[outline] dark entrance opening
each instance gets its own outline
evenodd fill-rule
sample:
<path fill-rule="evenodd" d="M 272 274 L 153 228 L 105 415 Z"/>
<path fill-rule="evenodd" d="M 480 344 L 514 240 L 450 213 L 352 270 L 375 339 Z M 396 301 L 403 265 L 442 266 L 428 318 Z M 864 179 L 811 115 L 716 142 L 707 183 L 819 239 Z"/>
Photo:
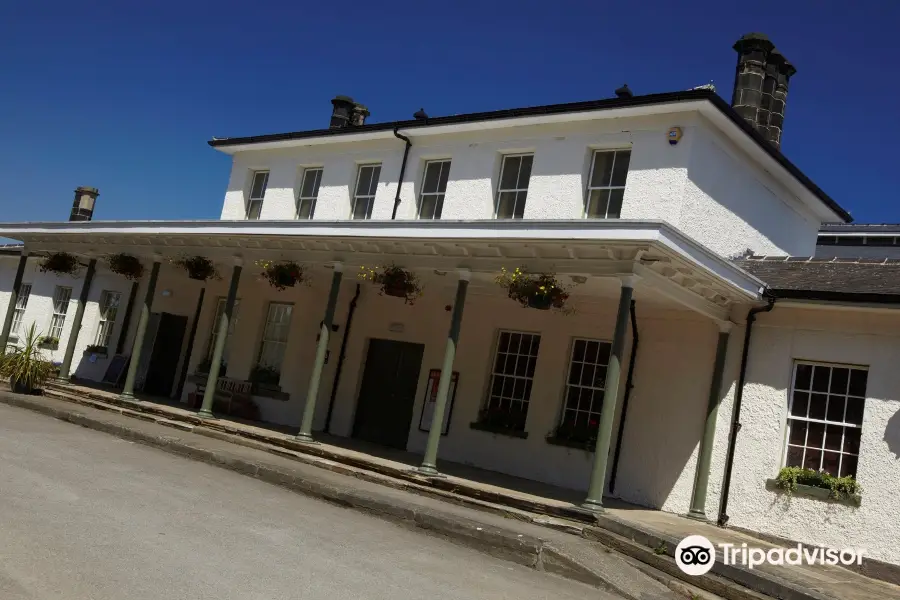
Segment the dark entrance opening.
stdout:
<path fill-rule="evenodd" d="M 406 449 L 423 355 L 425 345 L 372 338 L 369 344 L 353 429 L 353 437 L 393 448 Z"/>

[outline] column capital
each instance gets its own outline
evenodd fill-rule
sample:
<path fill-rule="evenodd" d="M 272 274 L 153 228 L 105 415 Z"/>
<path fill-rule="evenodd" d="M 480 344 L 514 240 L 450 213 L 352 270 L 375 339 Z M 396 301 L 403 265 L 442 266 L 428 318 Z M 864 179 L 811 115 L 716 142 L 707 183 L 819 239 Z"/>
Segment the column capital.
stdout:
<path fill-rule="evenodd" d="M 471 271 L 468 269 L 464 268 L 458 270 L 458 275 L 460 280 L 465 281 L 470 281 L 471 277 Z"/>
<path fill-rule="evenodd" d="M 331 269 L 332 267 L 335 272 L 343 272 L 344 268 L 344 264 L 343 263 L 339 261 L 334 261 L 336 262 L 331 263 Z"/>
<path fill-rule="evenodd" d="M 730 321 L 717 321 L 716 323 L 721 334 L 722 333 L 729 333 L 733 327 L 734 323 Z"/>
<path fill-rule="evenodd" d="M 159 252 L 155 252 L 150 255 L 154 263 L 155 262 L 159 262 L 161 263 L 163 259 L 163 255 Z"/>
<path fill-rule="evenodd" d="M 243 267 L 244 265 L 244 258 L 239 255 L 235 255 L 231 258 L 233 259 L 233 264 L 234 266 Z"/>
<path fill-rule="evenodd" d="M 642 278 L 638 275 L 634 274 L 630 274 L 626 275 L 620 275 L 619 278 L 621 282 L 622 287 L 634 288 L 638 282 Z"/>

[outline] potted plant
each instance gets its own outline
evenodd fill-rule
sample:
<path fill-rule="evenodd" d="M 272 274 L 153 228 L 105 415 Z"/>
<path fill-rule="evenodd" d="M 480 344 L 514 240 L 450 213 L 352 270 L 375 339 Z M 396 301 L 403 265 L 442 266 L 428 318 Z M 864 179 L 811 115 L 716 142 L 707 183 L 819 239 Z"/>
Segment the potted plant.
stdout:
<path fill-rule="evenodd" d="M 586 449 L 591 449 L 595 446 L 598 433 L 599 424 L 598 420 L 591 417 L 588 421 L 577 423 L 567 420 L 560 423 L 554 432 L 550 437 L 552 441 L 559 442 L 569 446 L 582 447 Z"/>
<path fill-rule="evenodd" d="M 477 423 L 480 429 L 501 433 L 522 433 L 525 429 L 527 415 L 524 411 L 511 408 L 509 410 L 495 406 L 479 410 Z"/>
<path fill-rule="evenodd" d="M 191 257 L 183 257 L 172 261 L 173 264 L 184 269 L 188 274 L 191 279 L 202 281 L 219 278 L 219 275 L 214 264 L 210 259 L 200 256 L 193 256 Z"/>
<path fill-rule="evenodd" d="M 305 280 L 305 274 L 303 268 L 295 262 L 291 261 L 283 261 L 275 262 L 260 260 L 255 263 L 263 269 L 262 275 L 272 287 L 282 291 L 288 287 L 292 287 Z"/>
<path fill-rule="evenodd" d="M 45 358 L 39 347 L 39 335 L 35 330 L 35 325 L 32 323 L 25 336 L 23 346 L 16 349 L 0 358 L 0 375 L 9 378 L 10 389 L 14 392 L 30 394 L 41 387 L 50 377 L 53 371 L 53 364 Z"/>
<path fill-rule="evenodd" d="M 54 350 L 58 349 L 59 339 L 51 336 L 40 336 L 37 341 L 37 345 L 42 348 Z"/>
<path fill-rule="evenodd" d="M 281 372 L 271 366 L 257 365 L 252 370 L 249 377 L 249 381 L 253 384 L 254 389 L 280 390 L 279 384 L 281 376 Z"/>
<path fill-rule="evenodd" d="M 545 310 L 556 309 L 566 313 L 572 311 L 565 306 L 569 296 L 568 291 L 552 273 L 531 274 L 522 268 L 516 268 L 512 273 L 503 268 L 500 275 L 495 278 L 496 283 L 507 290 L 508 296 L 524 307 Z"/>
<path fill-rule="evenodd" d="M 130 280 L 137 280 L 142 277 L 144 270 L 142 263 L 134 256 L 128 254 L 121 253 L 107 256 L 107 263 L 110 270 L 115 273 L 121 275 Z"/>
<path fill-rule="evenodd" d="M 84 355 L 89 355 L 94 354 L 102 356 L 107 356 L 108 352 L 107 347 L 99 344 L 92 344 L 87 346 L 84 352 Z"/>
<path fill-rule="evenodd" d="M 406 304 L 414 304 L 415 300 L 423 294 L 418 277 L 414 274 L 394 264 L 373 269 L 361 266 L 358 277 L 380 286 L 380 294 L 396 297 L 403 298 Z"/>
<path fill-rule="evenodd" d="M 58 274 L 62 274 L 73 275 L 78 272 L 80 266 L 75 256 L 65 252 L 59 252 L 50 254 L 41 262 L 39 267 L 41 272 L 52 272 Z"/>

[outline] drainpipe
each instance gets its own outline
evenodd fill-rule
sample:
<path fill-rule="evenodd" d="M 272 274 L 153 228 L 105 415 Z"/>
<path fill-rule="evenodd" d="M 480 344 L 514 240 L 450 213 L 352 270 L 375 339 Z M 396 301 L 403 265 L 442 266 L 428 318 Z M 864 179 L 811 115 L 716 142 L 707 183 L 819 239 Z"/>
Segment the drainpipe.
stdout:
<path fill-rule="evenodd" d="M 344 333 L 339 353 L 338 361 L 336 366 L 328 408 L 323 431 L 326 434 L 330 433 L 330 426 L 340 378 L 345 358 L 345 352 L 348 342 L 350 330 L 353 318 L 357 305 L 357 301 L 360 295 L 361 287 L 359 283 L 357 283 L 355 294 L 350 302 L 347 316 L 344 327 Z"/>
<path fill-rule="evenodd" d="M 630 313 L 631 313 L 632 342 L 628 372 L 626 377 L 625 388 L 616 444 L 611 472 L 610 476 L 609 489 L 610 494 L 614 493 L 618 466 L 629 400 L 633 386 L 633 375 L 639 342 L 634 300 L 632 300 Z"/>
<path fill-rule="evenodd" d="M 773 309 L 775 302 L 775 296 L 767 296 L 767 306 L 761 307 L 754 307 L 749 310 L 746 320 L 746 325 L 738 380 L 736 388 L 729 437 L 727 455 L 721 495 L 719 512 L 717 523 L 720 527 L 725 527 L 729 519 L 727 512 L 737 435 L 741 428 L 740 415 L 742 402 L 752 329 L 757 313 L 769 312 Z"/>
<path fill-rule="evenodd" d="M 394 128 L 393 133 L 395 137 L 405 142 L 405 148 L 399 176 L 398 185 L 391 220 L 396 219 L 396 215 L 401 201 L 400 197 L 409 151 L 412 145 L 410 139 L 398 132 L 398 128 Z"/>

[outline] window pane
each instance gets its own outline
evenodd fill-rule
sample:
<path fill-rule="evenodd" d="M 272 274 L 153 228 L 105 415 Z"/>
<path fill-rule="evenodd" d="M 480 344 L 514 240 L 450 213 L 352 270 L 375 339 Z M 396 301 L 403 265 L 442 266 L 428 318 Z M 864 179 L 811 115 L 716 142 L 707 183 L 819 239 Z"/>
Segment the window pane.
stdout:
<path fill-rule="evenodd" d="M 839 470 L 840 454 L 836 452 L 824 452 L 823 457 L 822 470 L 832 475 L 837 475 Z"/>
<path fill-rule="evenodd" d="M 617 151 L 615 157 L 615 162 L 612 177 L 611 186 L 625 186 L 631 151 Z"/>
<path fill-rule="evenodd" d="M 844 433 L 843 452 L 854 454 L 859 454 L 860 446 L 861 430 L 858 428 L 846 427 Z"/>
<path fill-rule="evenodd" d="M 844 396 L 829 395 L 826 419 L 833 422 L 843 422 L 844 418 L 844 414 L 845 400 Z"/>
<path fill-rule="evenodd" d="M 521 167 L 519 172 L 517 188 L 524 190 L 528 188 L 532 169 L 533 159 L 533 155 L 531 155 L 521 157 Z"/>
<path fill-rule="evenodd" d="M 848 476 L 856 477 L 857 473 L 858 459 L 856 456 L 847 455 L 843 455 L 840 474 L 841 477 Z"/>
<path fill-rule="evenodd" d="M 501 190 L 507 190 L 516 189 L 517 180 L 521 161 L 521 157 L 514 156 L 512 157 L 504 157 L 499 188 Z"/>
<path fill-rule="evenodd" d="M 798 364 L 796 368 L 795 383 L 795 389 L 808 390 L 810 389 L 812 374 L 812 366 L 807 364 Z"/>
<path fill-rule="evenodd" d="M 806 417 L 808 413 L 809 399 L 809 394 L 805 392 L 799 392 L 795 391 L 793 395 L 793 402 L 791 408 L 791 414 L 795 416 Z"/>
<path fill-rule="evenodd" d="M 262 199 L 266 190 L 268 174 L 268 172 L 262 171 L 254 173 L 250 196 L 251 199 Z"/>
<path fill-rule="evenodd" d="M 357 186 L 355 196 L 368 195 L 373 175 L 373 169 L 369 166 L 360 166 L 359 170 Z"/>
<path fill-rule="evenodd" d="M 516 192 L 500 192 L 498 200 L 497 219 L 506 219 L 513 218 L 516 199 Z"/>
<path fill-rule="evenodd" d="M 825 429 L 825 425 L 821 423 L 809 423 L 808 428 L 807 441 L 806 443 L 807 447 L 821 448 L 823 445 Z"/>
<path fill-rule="evenodd" d="M 441 171 L 441 173 L 438 185 L 438 191 L 442 194 L 446 192 L 450 169 L 451 165 L 451 161 L 443 161 Z"/>
<path fill-rule="evenodd" d="M 826 429 L 825 443 L 824 445 L 825 449 L 839 451 L 842 447 L 842 442 L 844 430 L 844 427 L 833 425 L 828 425 Z"/>
<path fill-rule="evenodd" d="M 304 199 L 299 202 L 298 217 L 300 219 L 310 219 L 313 217 L 314 207 L 314 201 L 311 199 Z"/>
<path fill-rule="evenodd" d="M 803 448 L 795 447 L 789 447 L 786 458 L 786 466 L 791 466 L 795 467 L 802 466 L 803 462 Z"/>
<path fill-rule="evenodd" d="M 803 463 L 804 468 L 811 469 L 818 471 L 820 469 L 821 465 L 822 452 L 819 450 L 807 448 L 805 454 L 804 465 Z"/>
<path fill-rule="evenodd" d="M 368 194 L 374 196 L 376 193 L 378 183 L 380 177 L 381 167 L 382 166 L 379 165 L 371 167 L 371 177 L 370 181 Z"/>
<path fill-rule="evenodd" d="M 516 193 L 515 207 L 513 213 L 513 218 L 517 218 L 520 219 L 524 217 L 524 211 L 526 203 L 527 193 L 526 191 L 521 191 Z"/>
<path fill-rule="evenodd" d="M 322 171 L 321 169 L 307 169 L 304 173 L 300 194 L 301 197 L 306 198 L 313 198 L 317 197 Z"/>
<path fill-rule="evenodd" d="M 853 396 L 865 397 L 866 393 L 867 370 L 852 369 L 850 377 L 849 390 L 849 394 Z"/>
<path fill-rule="evenodd" d="M 368 219 L 371 213 L 370 206 L 370 199 L 365 197 L 357 198 L 356 202 L 352 219 Z"/>
<path fill-rule="evenodd" d="M 590 183 L 590 187 L 610 186 L 614 156 L 615 152 L 595 152 Z"/>
<path fill-rule="evenodd" d="M 805 445 L 807 428 L 808 423 L 804 421 L 792 420 L 789 423 L 790 428 L 789 441 L 790 444 L 800 446 Z"/>
<path fill-rule="evenodd" d="M 813 373 L 812 387 L 813 391 L 827 392 L 829 387 L 830 371 L 829 367 L 819 366 L 815 366 Z"/>
<path fill-rule="evenodd" d="M 843 368 L 833 368 L 832 371 L 829 391 L 833 394 L 846 394 L 849 377 L 849 369 Z"/>
<path fill-rule="evenodd" d="M 812 394 L 810 403 L 809 416 L 810 419 L 824 420 L 826 415 L 826 408 L 827 396 L 824 394 Z"/>
<path fill-rule="evenodd" d="M 610 191 L 609 204 L 607 212 L 607 218 L 619 218 L 623 202 L 624 192 L 624 188 L 614 189 Z"/>
<path fill-rule="evenodd" d="M 600 190 L 590 190 L 587 211 L 587 217 L 592 218 L 606 218 L 609 204 L 609 200 L 610 190 L 606 189 Z"/>
<path fill-rule="evenodd" d="M 249 204 L 247 218 L 249 220 L 257 220 L 260 218 L 262 203 L 262 201 L 258 200 L 251 200 Z"/>
<path fill-rule="evenodd" d="M 441 173 L 442 162 L 429 162 L 426 166 L 422 189 L 422 193 L 436 193 L 438 190 L 439 181 Z"/>
<path fill-rule="evenodd" d="M 862 399 L 851 397 L 847 399 L 846 416 L 845 415 L 846 422 L 861 425 L 863 421 L 864 403 Z"/>

